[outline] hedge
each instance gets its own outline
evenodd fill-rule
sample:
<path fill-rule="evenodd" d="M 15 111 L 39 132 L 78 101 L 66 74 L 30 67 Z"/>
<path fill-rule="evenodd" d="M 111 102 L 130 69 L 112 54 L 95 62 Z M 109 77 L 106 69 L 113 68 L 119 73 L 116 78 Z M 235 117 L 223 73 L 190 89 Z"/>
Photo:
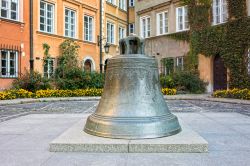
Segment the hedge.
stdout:
<path fill-rule="evenodd" d="M 103 92 L 103 89 L 97 89 L 93 88 L 91 89 L 87 89 L 69 90 L 50 90 L 52 89 L 44 90 L 39 90 L 33 93 L 23 89 L 17 90 L 9 90 L 1 92 L 0 93 L 0 100 L 5 100 L 21 98 L 39 98 L 58 97 L 72 97 L 91 96 L 101 96 Z M 165 95 L 175 95 L 177 91 L 176 89 L 163 88 L 161 92 Z"/>

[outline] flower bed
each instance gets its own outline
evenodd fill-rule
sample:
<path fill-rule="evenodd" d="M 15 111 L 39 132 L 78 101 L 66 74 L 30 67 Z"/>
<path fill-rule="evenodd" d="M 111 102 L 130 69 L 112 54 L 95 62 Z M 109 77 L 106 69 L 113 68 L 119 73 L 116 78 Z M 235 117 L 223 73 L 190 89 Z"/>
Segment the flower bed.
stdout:
<path fill-rule="evenodd" d="M 162 88 L 162 91 L 163 95 L 176 95 L 177 91 L 176 89 Z"/>
<path fill-rule="evenodd" d="M 0 100 L 6 100 L 20 98 L 39 98 L 58 97 L 72 97 L 91 96 L 101 96 L 103 92 L 103 89 L 97 89 L 91 88 L 93 89 L 87 89 L 69 90 L 50 90 L 52 89 L 44 90 L 39 90 L 34 93 L 28 91 L 23 89 L 17 90 L 9 90 L 1 92 L 0 93 Z M 177 90 L 175 89 L 163 88 L 161 92 L 165 95 L 176 95 Z"/>
<path fill-rule="evenodd" d="M 233 89 L 231 90 L 220 90 L 213 93 L 213 96 L 219 98 L 230 98 L 241 99 L 250 100 L 250 89 Z"/>

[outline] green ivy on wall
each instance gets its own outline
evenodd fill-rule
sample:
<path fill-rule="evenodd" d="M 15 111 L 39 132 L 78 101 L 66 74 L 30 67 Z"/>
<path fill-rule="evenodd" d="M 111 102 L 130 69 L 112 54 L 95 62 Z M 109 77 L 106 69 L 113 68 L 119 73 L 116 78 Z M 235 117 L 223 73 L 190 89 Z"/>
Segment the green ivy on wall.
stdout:
<path fill-rule="evenodd" d="M 198 62 L 198 54 L 202 54 L 206 56 L 214 56 L 218 55 L 222 57 L 226 67 L 228 68 L 230 72 L 229 76 L 231 81 L 229 82 L 230 88 L 250 88 L 250 77 L 247 72 L 247 59 L 246 52 L 250 45 L 250 17 L 247 17 L 246 0 L 227 0 L 228 4 L 229 17 L 228 22 L 220 25 L 212 26 L 212 10 L 211 8 L 212 4 L 212 0 L 182 0 L 185 5 L 188 5 L 189 11 L 188 15 L 190 22 L 190 31 L 186 32 L 176 33 L 170 37 L 175 39 L 189 41 L 190 43 L 190 51 L 187 57 L 189 66 L 188 70 L 197 70 Z M 186 33 L 185 37 L 182 36 Z"/>

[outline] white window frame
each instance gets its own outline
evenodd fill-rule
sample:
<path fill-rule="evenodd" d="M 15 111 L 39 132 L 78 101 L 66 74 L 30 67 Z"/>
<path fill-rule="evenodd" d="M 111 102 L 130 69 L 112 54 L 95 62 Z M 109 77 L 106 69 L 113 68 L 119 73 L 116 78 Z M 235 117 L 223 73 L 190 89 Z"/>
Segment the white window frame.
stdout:
<path fill-rule="evenodd" d="M 88 15 L 84 15 L 84 19 L 83 17 L 84 21 L 83 20 L 84 24 L 84 39 L 85 41 L 94 42 L 94 25 L 95 27 L 94 22 L 94 17 Z M 85 19 L 86 17 L 88 22 L 85 22 Z M 90 25 L 90 20 L 92 20 L 92 22 Z"/>
<path fill-rule="evenodd" d="M 247 67 L 248 73 L 250 76 L 250 49 L 249 47 L 247 54 Z"/>
<path fill-rule="evenodd" d="M 212 6 L 213 14 L 213 25 L 216 25 L 221 24 L 227 22 L 228 16 L 228 11 L 227 6 L 228 8 L 227 1 L 228 0 L 213 0 Z"/>
<path fill-rule="evenodd" d="M 157 13 L 157 27 L 156 25 L 157 29 L 157 35 L 163 35 L 168 33 L 169 31 L 169 26 L 168 19 L 169 21 L 168 16 L 168 11 L 164 11 L 164 12 Z M 162 15 L 162 21 L 160 18 Z M 167 19 L 166 17 L 167 14 Z"/>
<path fill-rule="evenodd" d="M 44 77 L 49 78 L 51 78 L 53 76 L 55 69 L 54 64 L 55 66 L 55 62 L 54 59 L 50 58 L 49 58 L 45 60 L 47 62 L 44 62 L 43 69 L 43 71 Z M 47 65 L 47 72 L 45 72 L 45 65 Z M 52 66 L 51 68 L 51 63 L 49 62 L 52 62 Z M 52 67 L 52 71 L 51 69 Z"/>
<path fill-rule="evenodd" d="M 183 70 L 184 66 L 184 57 L 176 57 L 176 67 L 182 70 Z M 179 60 L 181 60 L 181 63 L 179 63 Z"/>
<path fill-rule="evenodd" d="M 6 1 L 7 5 L 7 7 L 3 7 L 2 4 L 2 0 L 0 0 L 0 18 L 3 18 L 11 20 L 18 21 L 21 19 L 19 17 L 20 13 L 19 6 L 20 2 L 19 1 L 21 0 L 3 0 Z M 16 1 L 16 10 L 11 10 L 11 3 L 12 1 Z M 6 10 L 7 14 L 7 17 L 3 17 L 2 14 L 2 10 Z M 13 12 L 16 13 L 16 19 L 12 19 L 11 17 L 11 13 Z"/>
<path fill-rule="evenodd" d="M 188 12 L 188 7 L 186 6 L 180 6 L 182 7 L 177 7 L 176 10 L 176 30 L 177 32 L 189 30 Z M 179 10 L 183 11 L 182 12 L 181 15 L 179 14 Z M 182 28 L 181 26 L 182 24 Z"/>
<path fill-rule="evenodd" d="M 125 11 L 127 11 L 126 5 L 127 7 L 126 2 L 128 1 L 124 0 L 119 0 L 119 8 Z"/>
<path fill-rule="evenodd" d="M 134 34 L 135 32 L 135 23 L 130 23 L 129 26 L 129 32 L 130 34 Z M 132 26 L 132 27 L 131 28 L 131 26 Z"/>
<path fill-rule="evenodd" d="M 135 0 L 129 0 L 129 7 L 134 7 L 135 5 Z"/>
<path fill-rule="evenodd" d="M 116 6 L 116 0 L 105 0 L 108 2 Z"/>
<path fill-rule="evenodd" d="M 140 33 L 142 38 L 147 38 L 151 36 L 151 20 L 150 16 L 144 16 L 140 18 Z M 145 25 L 142 24 L 146 23 L 145 24 Z"/>
<path fill-rule="evenodd" d="M 55 12 L 55 5 L 46 1 L 41 0 L 40 2 L 41 3 L 39 4 L 44 3 L 45 6 L 44 13 L 45 14 L 43 18 L 44 18 L 44 23 L 41 22 L 41 6 L 40 4 L 40 8 L 39 12 L 40 10 L 39 21 L 39 30 L 43 32 L 54 34 L 55 32 L 54 28 Z M 49 19 L 51 18 L 48 18 L 48 6 L 51 5 L 52 7 L 52 11 L 51 15 L 52 15 L 51 21 L 51 25 L 49 25 L 47 24 Z M 41 29 L 41 24 L 45 25 L 44 26 L 44 30 Z M 48 26 L 52 27 L 51 28 L 51 32 L 48 31 Z"/>
<path fill-rule="evenodd" d="M 64 36 L 67 37 L 72 38 L 76 38 L 77 34 L 76 35 L 77 25 L 77 13 L 76 11 L 66 7 L 64 10 Z M 66 10 L 68 10 L 71 16 L 71 13 L 74 13 L 74 24 L 70 23 L 72 22 L 68 22 L 68 23 L 66 21 L 66 16 L 67 18 L 66 14 Z M 71 27 L 73 25 L 74 27 L 74 29 L 68 28 L 70 29 L 66 29 L 66 25 L 67 23 L 68 25 L 68 27 Z M 73 17 L 70 16 L 68 19 L 69 20 L 71 20 Z M 68 30 L 68 35 L 66 35 L 66 31 Z M 73 37 L 71 34 L 73 31 Z"/>
<path fill-rule="evenodd" d="M 107 36 L 106 34 L 107 38 L 107 43 L 111 44 L 115 44 L 116 40 L 115 42 L 115 31 L 116 33 L 115 28 L 115 24 L 110 22 L 107 22 L 106 26 L 107 24 Z"/>
<path fill-rule="evenodd" d="M 18 60 L 19 62 L 18 56 L 18 52 L 16 51 L 4 50 L 0 50 L 0 77 L 5 78 L 17 78 L 18 76 Z M 6 62 L 6 75 L 3 75 L 2 72 L 2 59 L 3 61 L 2 56 L 2 52 L 6 52 L 7 54 L 7 56 L 5 60 Z M 12 59 L 10 59 L 10 53 L 15 53 L 14 62 L 14 67 L 11 68 L 14 68 L 14 74 L 11 75 L 10 70 L 11 70 L 10 63 Z"/>
<path fill-rule="evenodd" d="M 119 26 L 119 32 L 118 30 L 119 36 L 119 40 L 125 37 L 126 37 L 126 28 L 125 28 L 121 26 Z"/>

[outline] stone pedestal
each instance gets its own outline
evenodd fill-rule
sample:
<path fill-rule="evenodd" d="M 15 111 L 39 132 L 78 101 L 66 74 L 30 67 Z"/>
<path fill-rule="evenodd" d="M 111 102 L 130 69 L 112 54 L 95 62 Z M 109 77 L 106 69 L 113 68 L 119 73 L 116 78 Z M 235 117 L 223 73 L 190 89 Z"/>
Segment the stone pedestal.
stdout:
<path fill-rule="evenodd" d="M 71 127 L 66 131 L 50 143 L 50 152 L 82 152 L 105 153 L 201 153 L 208 152 L 208 142 L 202 138 L 199 134 L 189 128 L 183 123 L 181 121 L 182 132 L 176 135 L 171 136 L 167 137 L 152 139 L 129 140 L 121 139 L 114 139 L 98 137 L 87 134 L 83 131 L 83 127 L 82 124 L 85 124 L 86 118 L 80 121 Z"/>

